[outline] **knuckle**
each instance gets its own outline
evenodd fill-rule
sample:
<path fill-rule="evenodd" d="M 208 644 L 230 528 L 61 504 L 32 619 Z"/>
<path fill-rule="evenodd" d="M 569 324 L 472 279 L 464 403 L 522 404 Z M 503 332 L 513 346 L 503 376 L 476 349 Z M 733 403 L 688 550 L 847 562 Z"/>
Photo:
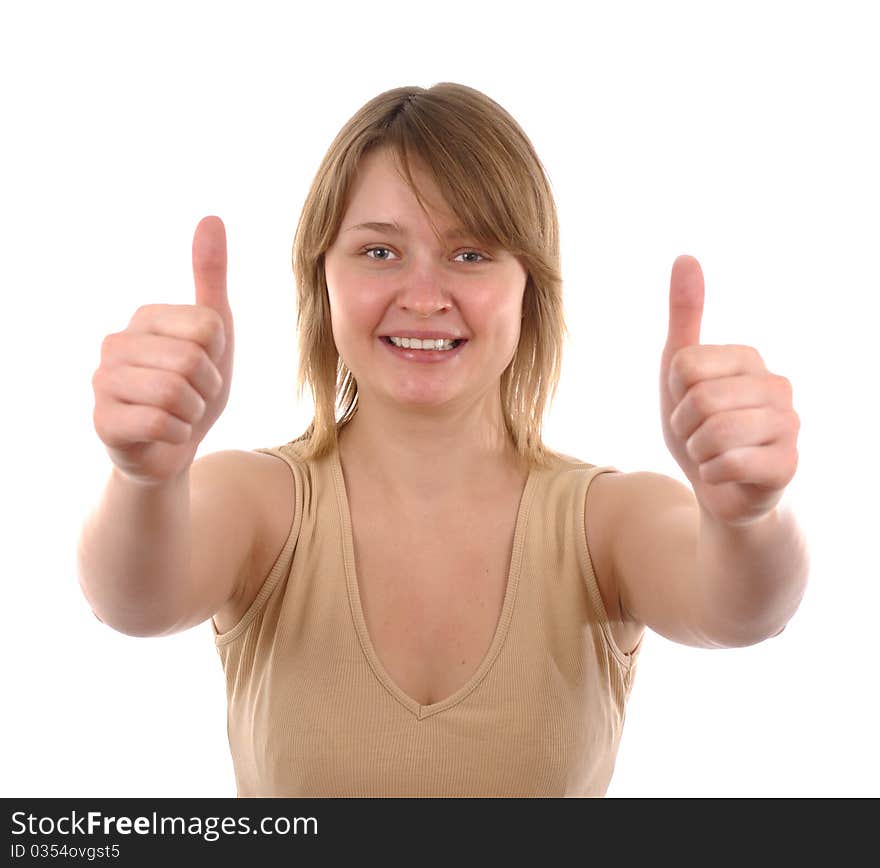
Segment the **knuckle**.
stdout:
<path fill-rule="evenodd" d="M 778 386 L 782 394 L 787 400 L 791 400 L 793 396 L 793 387 L 791 382 L 786 376 L 778 376 L 777 379 Z"/>
<path fill-rule="evenodd" d="M 691 351 L 693 347 L 686 347 L 679 350 L 674 357 L 671 364 L 676 376 L 682 385 L 687 389 L 692 380 L 696 379 L 696 361 Z"/>
<path fill-rule="evenodd" d="M 160 378 L 157 388 L 160 403 L 164 406 L 172 406 L 179 398 L 182 391 L 182 382 L 179 377 L 172 375 L 167 375 Z"/>
<path fill-rule="evenodd" d="M 118 333 L 111 333 L 104 337 L 101 344 L 101 354 L 102 358 L 107 357 L 113 353 L 118 342 Z"/>
<path fill-rule="evenodd" d="M 677 436 L 682 436 L 682 406 L 680 405 L 674 409 L 670 416 L 669 421 L 670 426 L 673 432 Z"/>
<path fill-rule="evenodd" d="M 148 438 L 153 440 L 158 439 L 164 434 L 166 426 L 165 414 L 161 410 L 153 409 L 148 414 L 146 422 L 146 431 Z"/>
<path fill-rule="evenodd" d="M 187 342 L 181 352 L 181 359 L 180 368 L 182 372 L 188 375 L 195 374 L 203 364 L 205 354 L 203 349 L 199 344 L 192 342 Z"/>
<path fill-rule="evenodd" d="M 199 316 L 194 328 L 194 339 L 201 346 L 205 353 L 210 358 L 225 347 L 225 330 L 222 318 L 218 312 L 205 306 L 198 306 Z"/>
<path fill-rule="evenodd" d="M 742 454 L 738 452 L 733 452 L 725 456 L 725 463 L 729 472 L 737 476 L 747 472 L 746 457 Z"/>
<path fill-rule="evenodd" d="M 689 393 L 689 398 L 698 412 L 703 416 L 710 415 L 713 411 L 713 401 L 709 382 L 701 382 L 691 389 Z"/>
<path fill-rule="evenodd" d="M 207 336 L 211 336 L 223 331 L 223 322 L 222 318 L 218 312 L 211 307 L 202 306 L 200 309 L 202 316 L 201 324 Z"/>
<path fill-rule="evenodd" d="M 686 356 L 685 350 L 689 349 L 685 347 L 678 350 L 673 356 L 670 363 L 670 367 L 676 374 L 680 375 L 685 372 Z"/>
<path fill-rule="evenodd" d="M 209 315 L 209 320 L 215 328 L 222 329 L 223 327 L 223 319 L 219 312 L 213 308 L 206 308 L 206 310 Z"/>
<path fill-rule="evenodd" d="M 222 376 L 219 372 L 215 365 L 211 364 L 212 376 L 212 389 L 210 397 L 213 399 L 217 397 L 222 391 L 224 386 L 224 381 Z"/>
<path fill-rule="evenodd" d="M 92 386 L 94 390 L 98 390 L 103 379 L 103 368 L 99 366 L 93 373 L 90 381 Z"/>
<path fill-rule="evenodd" d="M 725 442 L 732 432 L 732 420 L 724 414 L 720 414 L 711 420 L 711 429 L 713 437 L 716 441 Z"/>
<path fill-rule="evenodd" d="M 105 415 L 102 408 L 96 403 L 93 409 L 92 418 L 94 427 L 99 436 L 102 440 L 106 440 L 108 433 L 105 423 Z"/>

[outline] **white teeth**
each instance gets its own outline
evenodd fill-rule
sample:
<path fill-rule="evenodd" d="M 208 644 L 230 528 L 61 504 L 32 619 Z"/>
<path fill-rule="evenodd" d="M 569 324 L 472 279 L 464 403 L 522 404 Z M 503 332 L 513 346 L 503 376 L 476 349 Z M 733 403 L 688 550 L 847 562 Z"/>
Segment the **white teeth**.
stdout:
<path fill-rule="evenodd" d="M 448 350 L 452 348 L 454 342 L 450 339 L 420 339 L 401 337 L 389 337 L 389 340 L 396 346 L 410 349 L 433 350 Z"/>

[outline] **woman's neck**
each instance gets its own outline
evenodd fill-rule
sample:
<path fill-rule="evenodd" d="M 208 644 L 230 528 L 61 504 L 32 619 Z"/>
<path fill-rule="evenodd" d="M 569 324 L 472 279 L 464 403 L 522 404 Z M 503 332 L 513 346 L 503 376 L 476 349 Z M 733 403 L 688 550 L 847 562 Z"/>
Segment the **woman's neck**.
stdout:
<path fill-rule="evenodd" d="M 339 432 L 340 459 L 347 474 L 355 473 L 372 485 L 379 486 L 396 505 L 422 504 L 426 501 L 461 503 L 474 496 L 475 492 L 508 484 L 512 477 L 519 479 L 527 474 L 524 460 L 519 456 L 503 423 L 499 405 L 497 414 L 489 415 L 479 410 L 434 416 L 412 412 L 375 412 L 374 408 L 361 406 L 359 398 L 359 407 L 354 417 Z"/>

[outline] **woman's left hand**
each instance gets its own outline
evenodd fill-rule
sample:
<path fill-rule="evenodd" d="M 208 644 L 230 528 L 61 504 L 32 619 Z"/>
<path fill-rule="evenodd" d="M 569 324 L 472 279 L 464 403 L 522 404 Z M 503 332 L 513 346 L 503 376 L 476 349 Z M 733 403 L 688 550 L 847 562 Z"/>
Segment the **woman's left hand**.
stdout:
<path fill-rule="evenodd" d="M 701 507 L 721 523 L 741 526 L 761 519 L 777 506 L 798 465 L 797 438 L 801 420 L 793 408 L 792 385 L 787 378 L 769 372 L 756 348 L 740 345 L 700 345 L 700 330 L 704 298 L 704 280 L 697 259 L 683 254 L 674 261 L 671 277 L 668 337 L 662 356 L 660 379 L 662 428 L 667 446 L 692 485 Z"/>

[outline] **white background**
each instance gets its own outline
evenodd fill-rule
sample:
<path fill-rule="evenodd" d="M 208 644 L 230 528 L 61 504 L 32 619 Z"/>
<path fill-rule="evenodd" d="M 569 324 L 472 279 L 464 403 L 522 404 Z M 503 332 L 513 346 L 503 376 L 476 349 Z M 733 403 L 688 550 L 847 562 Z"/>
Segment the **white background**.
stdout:
<path fill-rule="evenodd" d="M 81 523 L 108 479 L 110 461 L 93 428 L 92 377 L 104 335 L 122 330 L 142 303 L 194 304 L 190 244 L 198 219 L 216 213 L 227 224 L 230 294 L 236 329 L 235 375 L 229 404 L 198 453 L 279 445 L 302 433 L 312 408 L 295 400 L 297 352 L 290 248 L 304 198 L 325 150 L 344 122 L 370 98 L 392 87 L 454 81 L 480 89 L 508 109 L 529 135 L 550 176 L 560 212 L 569 342 L 559 394 L 547 415 L 544 440 L 557 450 L 628 472 L 648 470 L 686 480 L 661 438 L 657 378 L 667 324 L 670 268 L 677 254 L 696 255 L 707 279 L 702 341 L 756 346 L 770 370 L 790 378 L 801 423 L 799 469 L 784 498 L 808 535 L 811 585 L 783 636 L 745 649 L 702 650 L 647 634 L 609 796 L 880 796 L 877 643 L 877 325 L 880 261 L 878 90 L 880 34 L 869 2 L 461 3 L 88 2 L 4 4 L 0 24 L 1 125 L 0 276 L 6 314 L 2 341 L 4 501 L 2 796 L 235 796 L 226 732 L 225 683 L 208 622 L 171 638 L 142 639 L 120 635 L 96 621 L 78 587 L 74 553 Z"/>

